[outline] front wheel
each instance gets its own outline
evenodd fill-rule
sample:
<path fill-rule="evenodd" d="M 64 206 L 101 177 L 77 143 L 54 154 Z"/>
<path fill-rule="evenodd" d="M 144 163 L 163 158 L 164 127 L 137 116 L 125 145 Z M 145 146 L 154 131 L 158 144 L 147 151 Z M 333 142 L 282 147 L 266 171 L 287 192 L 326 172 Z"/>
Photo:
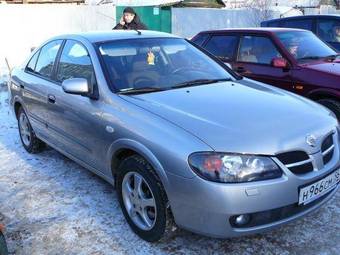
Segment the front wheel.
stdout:
<path fill-rule="evenodd" d="M 336 116 L 339 121 L 340 119 L 340 102 L 334 99 L 321 99 L 317 101 L 317 102 L 323 105 L 332 111 Z"/>
<path fill-rule="evenodd" d="M 153 169 L 141 156 L 134 155 L 123 160 L 119 167 L 117 177 L 117 189 L 120 206 L 127 221 L 131 228 L 138 236 L 147 241 L 152 242 L 160 240 L 163 237 L 169 226 L 169 219 L 166 196 L 163 188 L 158 178 Z"/>

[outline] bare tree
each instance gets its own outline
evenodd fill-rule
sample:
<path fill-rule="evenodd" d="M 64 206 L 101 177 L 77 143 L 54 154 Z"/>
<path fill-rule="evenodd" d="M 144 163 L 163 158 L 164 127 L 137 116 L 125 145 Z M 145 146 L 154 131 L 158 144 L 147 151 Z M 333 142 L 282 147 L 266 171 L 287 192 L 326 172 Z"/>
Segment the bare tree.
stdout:
<path fill-rule="evenodd" d="M 247 0 L 242 6 L 250 11 L 249 22 L 254 26 L 259 26 L 262 21 L 267 20 L 272 18 L 272 13 L 271 8 L 273 0 Z"/>

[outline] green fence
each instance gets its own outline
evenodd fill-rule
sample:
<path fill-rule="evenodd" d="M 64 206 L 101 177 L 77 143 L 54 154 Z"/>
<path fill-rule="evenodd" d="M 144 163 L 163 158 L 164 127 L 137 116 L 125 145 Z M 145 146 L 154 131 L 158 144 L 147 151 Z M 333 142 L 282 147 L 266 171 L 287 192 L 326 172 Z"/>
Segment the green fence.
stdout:
<path fill-rule="evenodd" d="M 143 23 L 147 26 L 149 30 L 152 30 L 166 32 L 171 33 L 171 7 L 148 6 L 140 6 L 136 7 L 134 6 L 133 8 L 136 12 L 140 18 Z M 118 23 L 123 13 L 123 11 L 126 6 L 117 6 L 116 9 L 116 19 Z"/>

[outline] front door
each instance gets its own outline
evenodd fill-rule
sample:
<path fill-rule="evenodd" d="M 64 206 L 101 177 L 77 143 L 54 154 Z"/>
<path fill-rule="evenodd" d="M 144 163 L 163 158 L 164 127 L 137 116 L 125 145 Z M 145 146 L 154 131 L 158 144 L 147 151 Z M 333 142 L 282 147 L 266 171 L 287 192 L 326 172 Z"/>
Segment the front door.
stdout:
<path fill-rule="evenodd" d="M 252 79 L 275 86 L 288 90 L 292 90 L 292 82 L 291 71 L 287 68 L 280 68 L 272 66 L 272 62 L 274 58 L 282 58 L 281 54 L 275 46 L 271 39 L 269 37 L 253 35 L 245 35 L 241 37 L 238 53 L 236 61 L 232 69 L 241 75 L 246 77 Z"/>
<path fill-rule="evenodd" d="M 50 106 L 54 109 L 50 111 L 48 121 L 49 125 L 48 129 L 51 136 L 57 142 L 57 146 L 64 151 L 95 169 L 101 171 L 103 168 L 105 156 L 100 154 L 98 149 L 102 143 L 101 140 L 101 133 L 105 130 L 100 123 L 101 112 L 98 106 L 98 101 L 85 96 L 69 94 L 64 92 L 62 88 L 62 81 L 74 78 L 85 78 L 90 85 L 96 82 L 94 70 L 91 61 L 90 57 L 85 47 L 79 42 L 72 40 L 67 40 L 63 48 L 57 68 L 55 77 L 56 83 L 48 89 L 48 95 L 50 98 Z"/>

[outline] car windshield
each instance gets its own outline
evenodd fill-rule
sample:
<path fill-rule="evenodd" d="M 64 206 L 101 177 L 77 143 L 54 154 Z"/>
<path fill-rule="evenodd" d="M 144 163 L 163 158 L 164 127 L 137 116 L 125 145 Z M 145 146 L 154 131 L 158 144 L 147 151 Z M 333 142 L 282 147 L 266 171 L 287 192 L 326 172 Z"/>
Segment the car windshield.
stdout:
<path fill-rule="evenodd" d="M 326 58 L 327 57 L 336 56 L 337 54 L 335 51 L 311 32 L 307 31 L 290 31 L 288 32 L 277 32 L 277 36 L 284 46 L 295 59 L 299 61 L 306 61 L 316 59 Z"/>
<path fill-rule="evenodd" d="M 183 39 L 175 38 L 151 38 L 147 39 L 133 39 L 105 42 L 99 44 L 99 51 L 103 59 L 112 84 L 119 92 L 129 91 L 150 92 L 160 90 L 172 89 L 177 87 L 194 86 L 226 80 L 230 80 L 232 77 L 222 66 Z"/>

